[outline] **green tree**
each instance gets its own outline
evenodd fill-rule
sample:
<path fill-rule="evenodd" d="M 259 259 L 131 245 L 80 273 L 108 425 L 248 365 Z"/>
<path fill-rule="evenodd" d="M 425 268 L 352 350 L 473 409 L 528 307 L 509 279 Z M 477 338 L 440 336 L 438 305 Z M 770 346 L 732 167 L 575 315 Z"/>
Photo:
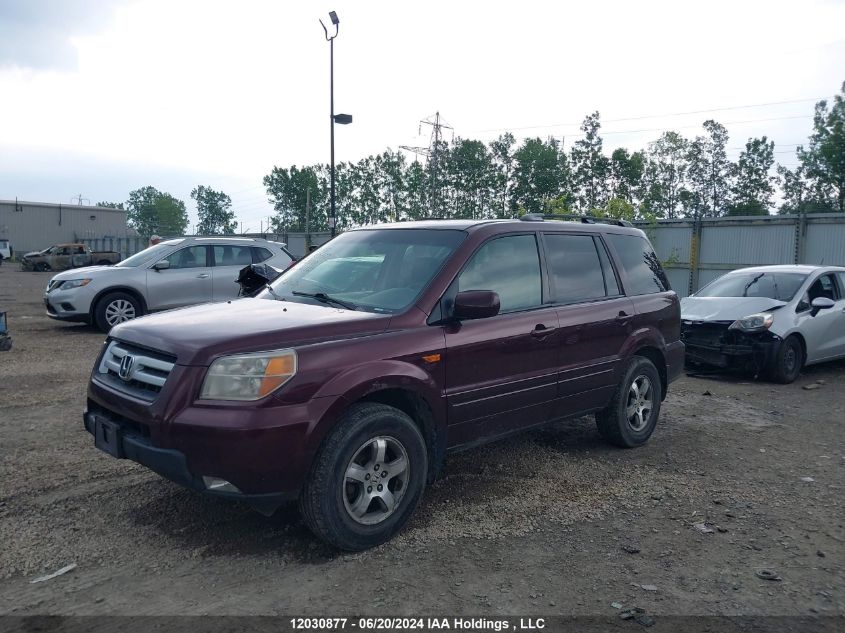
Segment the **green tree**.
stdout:
<path fill-rule="evenodd" d="M 316 196 L 322 190 L 317 173 L 318 168 L 310 167 L 298 168 L 294 165 L 287 169 L 278 167 L 274 167 L 270 174 L 266 175 L 263 180 L 269 198 L 275 209 L 275 214 L 272 219 L 272 224 L 274 232 L 297 231 L 304 231 L 306 226 L 306 205 L 309 189 L 312 200 L 312 211 L 317 204 Z M 325 227 L 319 221 L 309 221 L 311 230 L 321 230 Z"/>
<path fill-rule="evenodd" d="M 717 216 L 725 214 L 729 192 L 729 179 L 731 164 L 727 157 L 726 147 L 729 136 L 726 128 L 712 119 L 703 123 L 707 136 L 699 136 L 690 144 L 688 160 L 689 164 L 689 183 L 692 199 L 691 207 L 694 217 Z"/>
<path fill-rule="evenodd" d="M 511 216 L 510 198 L 515 161 L 514 154 L 515 138 L 511 133 L 505 133 L 489 144 L 495 171 L 494 186 L 498 199 L 496 210 L 497 217 L 504 218 Z"/>
<path fill-rule="evenodd" d="M 539 213 L 545 211 L 550 201 L 565 193 L 566 172 L 562 167 L 564 163 L 557 143 L 554 139 L 544 142 L 538 138 L 528 138 L 514 154 L 514 172 L 511 202 L 511 212 L 515 214 L 520 207 L 529 213 Z"/>
<path fill-rule="evenodd" d="M 128 211 L 127 218 L 129 226 L 137 230 L 142 237 L 149 237 L 154 234 L 165 235 L 183 235 L 188 225 L 188 216 L 184 202 L 165 192 L 161 192 L 151 186 L 146 186 L 130 192 L 126 206 Z"/>
<path fill-rule="evenodd" d="M 644 202 L 646 210 L 652 212 L 658 217 L 675 218 L 680 216 L 685 202 L 689 202 L 689 192 L 686 186 L 687 180 L 689 141 L 677 132 L 667 131 L 649 146 L 648 162 L 645 171 L 645 189 Z"/>
<path fill-rule="evenodd" d="M 491 152 L 482 141 L 458 138 L 450 148 L 444 166 L 451 199 L 451 217 L 474 218 L 495 217 L 498 198 L 495 191 L 497 175 Z"/>
<path fill-rule="evenodd" d="M 583 137 L 575 142 L 570 153 L 570 165 L 573 193 L 579 209 L 583 212 L 588 212 L 593 209 L 605 207 L 608 197 L 608 179 L 610 175 L 610 161 L 603 153 L 603 143 L 599 133 L 601 125 L 599 112 L 596 111 L 585 118 L 581 126 Z"/>
<path fill-rule="evenodd" d="M 617 148 L 612 154 L 610 160 L 610 194 L 612 199 L 621 199 L 633 206 L 641 194 L 643 177 L 645 166 L 645 155 L 641 152 L 630 153 L 624 148 Z"/>
<path fill-rule="evenodd" d="M 768 214 L 775 191 L 775 186 L 778 180 L 776 176 L 772 174 L 774 143 L 765 136 L 761 138 L 750 138 L 732 170 L 731 199 L 729 210 L 729 215 L 763 215 Z"/>
<path fill-rule="evenodd" d="M 123 210 L 125 208 L 123 202 L 117 203 L 113 202 L 101 201 L 96 204 L 96 206 L 106 208 L 119 209 Z"/>
<path fill-rule="evenodd" d="M 812 198 L 818 211 L 827 208 L 840 212 L 845 212 L 845 81 L 841 89 L 842 94 L 836 95 L 831 106 L 824 100 L 817 103 L 815 107 L 813 130 L 809 140 L 809 146 L 806 150 L 802 145 L 797 148 L 797 154 L 807 178 L 811 184 Z"/>
<path fill-rule="evenodd" d="M 200 185 L 192 190 L 191 197 L 196 203 L 198 218 L 197 233 L 201 235 L 216 235 L 220 234 L 231 235 L 235 233 L 236 226 L 235 215 L 231 208 L 232 204 L 229 195 L 206 186 Z"/>

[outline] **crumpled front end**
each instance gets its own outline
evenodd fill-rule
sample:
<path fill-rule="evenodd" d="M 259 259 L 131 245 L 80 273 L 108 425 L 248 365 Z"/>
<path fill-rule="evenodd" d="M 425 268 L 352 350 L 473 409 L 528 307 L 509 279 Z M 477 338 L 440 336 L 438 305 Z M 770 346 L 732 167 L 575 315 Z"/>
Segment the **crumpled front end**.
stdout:
<path fill-rule="evenodd" d="M 750 371 L 759 374 L 766 368 L 782 339 L 768 330 L 751 333 L 729 328 L 732 322 L 726 321 L 705 321 L 683 320 L 681 327 L 681 337 L 686 347 L 686 365 L 701 365 L 726 370 Z"/>

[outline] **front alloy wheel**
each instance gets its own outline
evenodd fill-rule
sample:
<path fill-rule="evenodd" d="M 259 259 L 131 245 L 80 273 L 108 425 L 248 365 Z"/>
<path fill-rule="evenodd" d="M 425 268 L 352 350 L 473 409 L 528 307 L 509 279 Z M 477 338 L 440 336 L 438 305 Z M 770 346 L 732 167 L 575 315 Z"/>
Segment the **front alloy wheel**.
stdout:
<path fill-rule="evenodd" d="M 403 445 L 393 437 L 380 436 L 365 442 L 356 452 L 346 469 L 344 497 L 345 508 L 353 520 L 365 525 L 372 525 L 382 522 L 392 514 L 401 503 L 406 489 L 409 475 L 409 467 L 407 453 Z"/>
<path fill-rule="evenodd" d="M 383 543 L 404 527 L 418 505 L 426 482 L 428 462 L 426 445 L 419 427 L 406 413 L 394 407 L 374 402 L 363 402 L 350 407 L 324 439 L 304 484 L 299 500 L 301 513 L 305 522 L 314 534 L 335 547 L 352 551 L 363 550 Z"/>

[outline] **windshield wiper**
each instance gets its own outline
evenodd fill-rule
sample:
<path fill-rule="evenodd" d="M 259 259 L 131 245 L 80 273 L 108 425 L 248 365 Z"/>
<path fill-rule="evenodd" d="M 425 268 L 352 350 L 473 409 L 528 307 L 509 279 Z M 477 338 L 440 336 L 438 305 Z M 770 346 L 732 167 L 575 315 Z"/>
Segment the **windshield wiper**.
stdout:
<path fill-rule="evenodd" d="M 759 273 L 757 276 L 752 279 L 745 285 L 742 296 L 747 298 L 747 292 L 750 287 L 751 286 L 757 282 L 765 273 Z"/>
<path fill-rule="evenodd" d="M 322 292 L 312 293 L 306 293 L 297 291 L 293 291 L 291 294 L 296 296 L 300 296 L 317 299 L 319 301 L 327 304 L 332 303 L 343 307 L 350 310 L 357 310 L 357 307 L 353 304 L 330 296 Z"/>
<path fill-rule="evenodd" d="M 269 283 L 264 284 L 264 289 L 268 290 L 270 294 L 274 297 L 274 300 L 280 301 L 284 301 L 284 298 L 277 294 Z"/>

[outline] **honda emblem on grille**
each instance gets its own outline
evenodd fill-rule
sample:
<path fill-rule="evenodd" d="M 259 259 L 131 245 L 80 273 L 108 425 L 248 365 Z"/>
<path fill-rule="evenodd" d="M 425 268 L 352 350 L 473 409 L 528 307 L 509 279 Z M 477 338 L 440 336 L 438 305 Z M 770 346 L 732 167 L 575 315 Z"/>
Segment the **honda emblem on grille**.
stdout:
<path fill-rule="evenodd" d="M 132 355 L 126 354 L 121 361 L 118 373 L 119 378 L 125 381 L 129 381 L 131 378 L 131 374 L 135 359 Z"/>

